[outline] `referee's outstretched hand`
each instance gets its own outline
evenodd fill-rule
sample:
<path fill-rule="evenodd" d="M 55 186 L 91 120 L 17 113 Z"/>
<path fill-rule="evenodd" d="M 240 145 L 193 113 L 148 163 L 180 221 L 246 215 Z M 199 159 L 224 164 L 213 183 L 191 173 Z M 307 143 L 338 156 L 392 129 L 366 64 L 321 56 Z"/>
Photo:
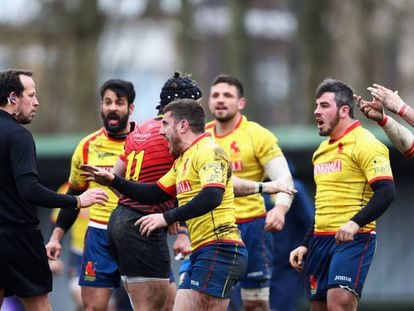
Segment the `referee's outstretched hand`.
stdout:
<path fill-rule="evenodd" d="M 102 189 L 98 188 L 92 188 L 94 189 L 89 189 L 81 194 L 82 195 L 79 195 L 80 204 L 80 208 L 85 208 L 90 206 L 94 204 L 99 204 L 104 206 L 108 200 L 108 196 L 106 192 Z"/>

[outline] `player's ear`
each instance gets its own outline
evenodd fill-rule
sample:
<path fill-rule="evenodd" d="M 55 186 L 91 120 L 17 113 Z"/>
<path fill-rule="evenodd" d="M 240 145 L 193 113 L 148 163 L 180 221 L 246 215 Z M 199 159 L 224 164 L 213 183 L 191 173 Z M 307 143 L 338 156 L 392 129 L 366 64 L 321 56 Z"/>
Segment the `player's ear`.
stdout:
<path fill-rule="evenodd" d="M 240 110 L 244 109 L 245 105 L 246 105 L 247 101 L 245 97 L 241 97 L 238 102 L 238 107 Z"/>
<path fill-rule="evenodd" d="M 17 99 L 16 94 L 13 92 L 10 93 L 8 98 L 9 102 L 15 103 Z"/>
<path fill-rule="evenodd" d="M 130 115 L 132 115 L 135 109 L 135 107 L 134 103 L 130 103 L 132 104 L 129 104 L 128 108 L 129 114 Z"/>

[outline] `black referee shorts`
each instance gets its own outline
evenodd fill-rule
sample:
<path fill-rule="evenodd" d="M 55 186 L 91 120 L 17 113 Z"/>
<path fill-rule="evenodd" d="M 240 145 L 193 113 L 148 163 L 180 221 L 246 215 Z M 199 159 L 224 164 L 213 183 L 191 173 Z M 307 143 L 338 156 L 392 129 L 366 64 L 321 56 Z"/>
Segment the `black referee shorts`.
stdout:
<path fill-rule="evenodd" d="M 0 288 L 5 289 L 5 296 L 17 295 L 18 297 L 25 298 L 42 295 L 52 291 L 52 275 L 49 266 L 43 239 L 40 231 L 33 226 L 20 226 L 15 228 L 11 227 L 4 228 L 0 224 Z"/>

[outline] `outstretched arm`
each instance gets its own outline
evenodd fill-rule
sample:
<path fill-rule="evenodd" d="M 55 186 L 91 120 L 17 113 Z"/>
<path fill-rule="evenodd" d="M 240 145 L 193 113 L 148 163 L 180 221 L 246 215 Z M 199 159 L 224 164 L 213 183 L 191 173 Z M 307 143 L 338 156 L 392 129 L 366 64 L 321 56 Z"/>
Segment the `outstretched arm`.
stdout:
<path fill-rule="evenodd" d="M 414 126 L 414 110 L 402 100 L 397 91 L 393 91 L 379 84 L 373 84 L 373 86 L 367 88 L 374 98 L 380 101 L 386 110 L 387 109 L 389 111 L 399 115 L 407 122 L 412 126 Z"/>
<path fill-rule="evenodd" d="M 361 111 L 366 117 L 376 122 L 380 125 L 387 136 L 393 144 L 400 152 L 409 157 L 414 157 L 414 135 L 405 127 L 397 122 L 391 117 L 384 114 L 383 107 L 380 101 L 374 98 L 371 102 L 363 100 L 361 96 L 354 96 Z"/>
<path fill-rule="evenodd" d="M 257 182 L 239 178 L 233 175 L 232 179 L 233 183 L 234 195 L 237 197 L 249 195 L 257 193 L 261 193 L 274 194 L 281 192 L 291 195 L 297 193 L 297 190 L 292 187 L 285 184 L 279 181 Z"/>
<path fill-rule="evenodd" d="M 105 191 L 101 189 L 91 189 L 84 192 L 80 196 L 60 194 L 53 191 L 45 187 L 39 183 L 35 174 L 32 173 L 19 176 L 16 180 L 16 184 L 21 198 L 28 203 L 48 208 L 54 208 L 58 206 L 62 208 L 80 208 L 87 207 L 94 204 L 99 204 L 104 205 L 107 201 L 108 197 Z"/>
<path fill-rule="evenodd" d="M 103 169 L 95 166 L 85 164 L 80 166 L 84 171 L 82 175 L 86 176 L 86 181 L 94 181 L 103 185 L 109 186 L 127 197 L 144 204 L 157 204 L 165 201 L 171 198 L 169 194 L 165 192 L 156 184 L 140 183 L 129 181 Z"/>

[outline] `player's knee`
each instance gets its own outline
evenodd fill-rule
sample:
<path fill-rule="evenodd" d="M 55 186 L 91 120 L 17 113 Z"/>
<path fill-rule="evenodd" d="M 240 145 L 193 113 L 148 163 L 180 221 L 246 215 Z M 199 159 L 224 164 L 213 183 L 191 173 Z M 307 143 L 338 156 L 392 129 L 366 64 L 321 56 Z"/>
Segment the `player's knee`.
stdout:
<path fill-rule="evenodd" d="M 332 288 L 328 290 L 327 299 L 327 306 L 328 310 L 357 310 L 358 300 L 359 295 L 355 289 L 350 288 L 346 286 L 342 286 L 337 288 Z"/>

